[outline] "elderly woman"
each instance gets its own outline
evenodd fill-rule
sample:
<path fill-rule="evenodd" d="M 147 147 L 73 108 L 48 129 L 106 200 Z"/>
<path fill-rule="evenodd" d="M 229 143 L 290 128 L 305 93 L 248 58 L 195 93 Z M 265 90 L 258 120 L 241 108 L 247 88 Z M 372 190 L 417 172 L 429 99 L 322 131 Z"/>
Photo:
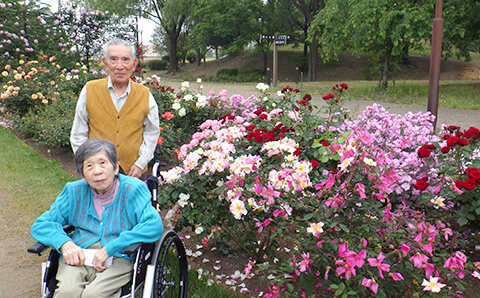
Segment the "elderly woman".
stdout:
<path fill-rule="evenodd" d="M 68 184 L 49 209 L 34 222 L 31 232 L 36 241 L 57 249 L 61 254 L 57 276 L 58 288 L 55 292 L 55 297 L 119 297 L 120 288 L 130 280 L 133 266 L 132 259 L 121 253 L 130 244 L 140 242 L 149 243 L 157 241 L 163 233 L 163 226 L 160 216 L 150 202 L 151 195 L 145 183 L 137 179 L 120 174 L 118 158 L 113 143 L 105 140 L 89 139 L 76 150 L 75 159 L 76 170 L 85 178 Z M 62 228 L 66 223 L 77 227 L 72 235 L 67 235 Z M 94 248 L 92 261 L 86 258 L 87 252 L 91 252 Z"/>

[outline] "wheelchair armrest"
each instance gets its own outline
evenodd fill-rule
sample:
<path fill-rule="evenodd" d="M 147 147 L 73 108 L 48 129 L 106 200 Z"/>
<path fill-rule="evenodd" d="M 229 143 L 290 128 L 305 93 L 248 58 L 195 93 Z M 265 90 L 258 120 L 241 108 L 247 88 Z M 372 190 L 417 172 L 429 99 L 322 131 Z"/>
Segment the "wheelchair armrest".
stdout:
<path fill-rule="evenodd" d="M 144 243 L 134 243 L 130 245 L 124 250 L 124 253 L 130 257 L 131 256 L 138 251 L 143 244 Z"/>
<path fill-rule="evenodd" d="M 48 249 L 48 246 L 46 246 L 41 243 L 37 242 L 26 250 L 30 253 L 35 253 L 40 256 Z"/>
<path fill-rule="evenodd" d="M 44 245 L 44 244 L 37 242 L 26 250 L 30 253 L 35 253 L 40 256 L 50 247 Z M 68 234 L 72 233 L 75 229 L 75 226 L 71 225 L 64 225 L 63 228 L 64 231 Z"/>

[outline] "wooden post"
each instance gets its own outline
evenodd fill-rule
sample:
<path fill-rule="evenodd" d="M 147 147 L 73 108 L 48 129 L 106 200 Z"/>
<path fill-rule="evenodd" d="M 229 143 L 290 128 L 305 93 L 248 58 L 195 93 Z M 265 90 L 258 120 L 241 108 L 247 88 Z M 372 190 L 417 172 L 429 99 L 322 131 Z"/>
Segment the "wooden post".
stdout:
<path fill-rule="evenodd" d="M 277 43 L 276 43 L 278 36 L 276 33 L 274 39 L 273 59 L 273 86 L 275 87 L 277 86 L 278 76 L 278 56 Z"/>
<path fill-rule="evenodd" d="M 440 67 L 442 47 L 443 24 L 442 13 L 442 0 L 436 0 L 435 17 L 433 21 L 432 38 L 432 44 L 430 64 L 429 86 L 428 99 L 428 105 L 427 109 L 434 115 L 435 115 L 435 119 L 433 125 L 435 131 L 436 127 L 438 110 L 439 82 L 440 72 Z"/>

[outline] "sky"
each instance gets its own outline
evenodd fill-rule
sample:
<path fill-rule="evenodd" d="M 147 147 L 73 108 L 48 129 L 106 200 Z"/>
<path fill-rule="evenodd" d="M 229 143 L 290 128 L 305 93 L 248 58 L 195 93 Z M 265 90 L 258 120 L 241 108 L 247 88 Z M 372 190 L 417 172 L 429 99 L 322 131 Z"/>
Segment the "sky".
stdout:
<path fill-rule="evenodd" d="M 150 40 L 156 25 L 153 21 L 146 19 L 140 19 L 139 22 L 139 29 L 141 32 L 142 43 L 145 44 L 150 44 Z M 57 12 L 58 8 L 58 0 L 41 0 L 40 2 L 50 6 L 52 12 Z M 70 1 L 62 0 L 62 4 L 64 5 Z"/>

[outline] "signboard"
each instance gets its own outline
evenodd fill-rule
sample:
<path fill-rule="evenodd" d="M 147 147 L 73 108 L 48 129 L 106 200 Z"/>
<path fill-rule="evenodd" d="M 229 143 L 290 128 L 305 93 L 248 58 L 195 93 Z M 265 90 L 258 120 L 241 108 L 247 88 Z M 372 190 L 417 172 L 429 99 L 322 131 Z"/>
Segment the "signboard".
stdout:
<path fill-rule="evenodd" d="M 275 40 L 275 35 L 271 35 L 261 34 L 261 39 L 274 40 Z M 286 40 L 290 39 L 290 36 L 288 35 L 277 35 L 276 40 Z"/>
<path fill-rule="evenodd" d="M 275 44 L 278 45 L 286 45 L 286 40 L 275 40 Z"/>

